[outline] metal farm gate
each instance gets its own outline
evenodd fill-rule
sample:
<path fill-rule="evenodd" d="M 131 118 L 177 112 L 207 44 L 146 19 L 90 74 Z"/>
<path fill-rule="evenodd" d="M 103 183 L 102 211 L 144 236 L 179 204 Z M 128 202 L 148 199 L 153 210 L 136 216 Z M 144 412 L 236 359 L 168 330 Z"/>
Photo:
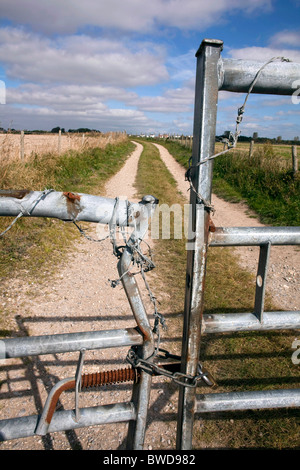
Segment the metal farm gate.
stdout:
<path fill-rule="evenodd" d="M 300 245 L 300 227 L 224 228 L 212 227 L 210 221 L 213 161 L 219 154 L 214 154 L 217 112 L 218 91 L 223 90 L 247 93 L 244 104 L 238 111 L 236 130 L 228 139 L 226 152 L 235 147 L 239 133 L 238 129 L 249 93 L 260 93 L 286 95 L 292 95 L 295 91 L 294 83 L 300 76 L 300 64 L 271 60 L 266 64 L 241 60 L 221 59 L 223 42 L 218 40 L 204 40 L 197 53 L 197 64 L 192 161 L 187 176 L 191 185 L 190 203 L 192 207 L 192 230 L 195 235 L 190 242 L 192 246 L 188 252 L 183 345 L 182 350 L 182 373 L 191 376 L 197 375 L 202 334 L 241 331 L 283 329 L 295 329 L 300 327 L 300 311 L 264 312 L 264 296 L 269 254 L 271 245 Z M 205 269 L 208 246 L 252 246 L 260 246 L 254 310 L 250 313 L 218 314 L 209 315 L 203 314 Z M 228 410 L 239 410 L 267 408 L 295 407 L 300 405 L 300 390 L 277 390 L 257 392 L 231 393 L 211 393 L 197 396 L 195 387 L 180 387 L 177 436 L 177 448 L 187 450 L 192 448 L 194 414 Z"/>
<path fill-rule="evenodd" d="M 271 62 L 262 67 L 262 63 L 237 60 L 221 59 L 222 41 L 214 40 L 204 40 L 197 54 L 197 61 L 193 153 L 191 165 L 187 174 L 191 187 L 191 226 L 195 237 L 189 241 L 187 260 L 186 295 L 181 358 L 174 358 L 181 369 L 174 373 L 174 363 L 169 366 L 167 361 L 156 364 L 158 353 L 155 346 L 154 331 L 150 325 L 135 278 L 130 272 L 130 265 L 134 262 L 138 264 L 142 274 L 153 267 L 151 260 L 141 252 L 140 244 L 147 232 L 149 220 L 158 202 L 153 196 L 145 196 L 140 203 L 134 203 L 84 194 L 64 193 L 50 190 L 40 191 L 0 190 L 0 216 L 16 216 L 15 221 L 22 216 L 57 218 L 66 221 L 78 222 L 82 221 L 109 224 L 112 241 L 116 227 L 132 227 L 132 232 L 121 251 L 114 243 L 114 251 L 118 258 L 118 271 L 134 317 L 137 324 L 135 328 L 4 339 L 0 340 L 0 359 L 79 351 L 77 370 L 74 377 L 62 380 L 53 387 L 45 404 L 42 414 L 9 419 L 0 421 L 0 440 L 7 440 L 109 423 L 129 422 L 127 449 L 143 450 L 152 378 L 152 374 L 163 374 L 175 380 L 179 386 L 179 398 L 177 436 L 177 449 L 187 450 L 192 449 L 194 414 L 225 410 L 242 410 L 254 408 L 296 407 L 300 405 L 300 390 L 278 390 L 254 392 L 196 395 L 197 380 L 203 379 L 210 385 L 210 378 L 201 368 L 199 362 L 200 346 L 202 333 L 281 329 L 295 329 L 300 327 L 300 312 L 264 312 L 264 300 L 265 282 L 271 245 L 291 245 L 300 244 L 300 227 L 227 228 L 213 228 L 210 222 L 212 174 L 215 140 L 218 94 L 219 90 L 290 95 L 294 92 L 293 83 L 300 78 L 300 64 Z M 258 245 L 260 249 L 254 310 L 250 313 L 204 315 L 203 310 L 204 288 L 207 250 L 209 246 L 241 246 Z M 110 379 L 117 382 L 134 381 L 132 398 L 130 402 L 86 408 L 78 408 L 78 396 L 82 387 L 103 383 L 105 373 L 81 375 L 84 352 L 88 350 L 131 346 L 127 359 L 131 366 Z M 55 406 L 61 393 L 69 389 L 75 389 L 75 410 L 55 411 Z M 235 146 L 238 134 L 238 129 L 228 140 L 228 151 Z M 237 121 L 237 129 L 245 108 L 241 107 Z M 155 309 L 156 323 L 161 320 Z"/>
<path fill-rule="evenodd" d="M 140 203 L 134 203 L 124 200 L 106 198 L 84 194 L 46 190 L 42 192 L 10 190 L 0 190 L 0 216 L 15 216 L 13 223 L 21 216 L 48 217 L 77 223 L 81 221 L 108 224 L 115 254 L 119 258 L 118 272 L 138 327 L 113 330 L 107 330 L 5 339 L 0 340 L 0 359 L 72 352 L 79 351 L 78 365 L 75 376 L 59 381 L 50 391 L 41 416 L 35 415 L 4 420 L 0 421 L 0 441 L 75 429 L 100 424 L 123 422 L 130 422 L 128 433 L 128 449 L 143 449 L 144 437 L 152 377 L 149 373 L 142 371 L 138 372 L 131 367 L 119 370 L 116 376 L 106 378 L 106 372 L 81 375 L 85 351 L 108 348 L 137 347 L 140 356 L 148 359 L 153 356 L 155 347 L 153 334 L 135 277 L 129 271 L 134 258 L 144 271 L 151 268 L 151 260 L 146 258 L 140 251 L 140 244 L 147 233 L 149 220 L 158 200 L 151 196 L 145 196 Z M 79 409 L 79 394 L 82 387 L 101 385 L 105 383 L 119 383 L 128 381 L 134 382 L 132 400 L 128 402 Z M 54 411 L 61 392 L 71 389 L 75 390 L 75 410 L 65 411 Z M 132 227 L 132 232 L 121 252 L 115 242 L 115 227 Z"/>

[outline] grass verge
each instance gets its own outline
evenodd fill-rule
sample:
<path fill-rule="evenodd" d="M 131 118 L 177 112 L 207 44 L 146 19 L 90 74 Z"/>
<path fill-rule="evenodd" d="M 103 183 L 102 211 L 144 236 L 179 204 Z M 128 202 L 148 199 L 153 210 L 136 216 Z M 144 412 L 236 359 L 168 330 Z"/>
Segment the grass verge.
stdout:
<path fill-rule="evenodd" d="M 295 332 L 278 331 L 280 332 L 253 332 L 204 335 L 201 344 L 201 360 L 216 378 L 218 385 L 216 392 L 289 388 L 299 388 L 300 368 L 291 362 L 291 346 L 295 336 Z M 195 421 L 194 432 L 194 448 L 223 448 L 227 449 L 256 448 L 271 449 L 298 448 L 298 410 L 283 410 L 232 412 L 206 414 Z M 162 347 L 176 354 L 181 354 L 182 323 L 185 283 L 185 270 L 186 260 L 185 239 L 179 240 L 172 238 L 168 240 L 158 239 L 154 245 L 156 268 L 150 278 L 151 284 L 155 284 L 154 293 L 160 302 L 160 309 L 166 319 L 168 327 L 167 334 L 163 333 Z M 252 311 L 254 299 L 254 283 L 251 275 L 239 268 L 237 262 L 230 249 L 216 248 L 209 250 L 207 265 L 207 275 L 205 297 L 205 313 Z M 137 186 L 140 195 L 153 194 L 160 200 L 160 204 L 172 204 L 185 202 L 178 192 L 174 180 L 161 160 L 157 149 L 149 143 L 143 142 L 144 150 L 139 163 Z M 200 392 L 210 393 L 210 390 L 201 385 Z M 271 302 L 267 299 L 266 309 L 273 310 Z M 175 394 L 175 384 L 172 389 Z"/>
<path fill-rule="evenodd" d="M 286 158 L 284 154 L 280 157 L 277 153 L 278 149 L 269 144 L 264 144 L 257 149 L 251 159 L 246 152 L 235 150 L 214 160 L 213 192 L 227 201 L 234 202 L 245 201 L 248 205 L 258 216 L 262 223 L 277 226 L 300 226 L 300 208 L 299 204 L 300 194 L 300 175 L 294 176 L 290 165 L 286 165 Z M 176 142 L 165 141 L 164 145 L 175 158 L 187 169 L 191 150 L 185 148 Z"/>
<path fill-rule="evenodd" d="M 230 200 L 232 196 L 231 192 L 234 192 L 246 201 L 250 208 L 254 210 L 260 217 L 261 223 L 283 226 L 300 226 L 300 208 L 299 204 L 300 190 L 300 176 L 293 176 L 293 171 L 282 166 L 280 159 L 275 157 L 271 146 L 265 145 L 250 158 L 245 154 L 237 152 L 223 156 L 216 160 L 214 167 L 214 191 L 218 194 Z"/>

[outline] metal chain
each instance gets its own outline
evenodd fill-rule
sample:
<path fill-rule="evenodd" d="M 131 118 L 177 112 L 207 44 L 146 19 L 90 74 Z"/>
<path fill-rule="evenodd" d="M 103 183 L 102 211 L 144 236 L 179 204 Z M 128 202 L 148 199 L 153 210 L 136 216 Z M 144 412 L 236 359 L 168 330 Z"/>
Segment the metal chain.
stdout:
<path fill-rule="evenodd" d="M 236 121 L 236 126 L 234 134 L 231 131 L 228 138 L 224 138 L 220 141 L 227 145 L 227 149 L 223 150 L 223 151 L 206 158 L 202 160 L 195 165 L 190 165 L 192 156 L 189 160 L 189 167 L 185 174 L 185 179 L 189 182 L 191 190 L 196 194 L 198 198 L 204 205 L 208 210 L 214 212 L 214 208 L 209 201 L 205 200 L 202 196 L 196 189 L 192 181 L 191 170 L 196 168 L 205 163 L 227 153 L 236 147 L 238 140 L 240 134 L 239 127 L 242 121 L 245 108 L 248 99 L 261 73 L 266 66 L 272 62 L 279 60 L 283 62 L 290 62 L 290 59 L 283 57 L 274 57 L 268 61 L 259 69 L 250 85 L 249 89 L 247 93 L 243 104 L 238 110 Z"/>
<path fill-rule="evenodd" d="M 101 242 L 109 238 L 109 235 L 108 235 L 102 239 L 95 239 L 86 234 L 86 232 L 79 226 L 75 220 L 72 220 L 72 222 L 76 227 L 79 230 L 80 234 L 84 236 L 87 240 L 95 242 Z"/>
<path fill-rule="evenodd" d="M 108 239 L 109 237 L 112 241 L 113 244 L 114 236 L 112 227 L 110 224 L 110 234 L 105 237 L 101 239 L 96 239 L 87 235 L 85 231 L 80 227 L 76 221 L 76 219 L 73 219 L 72 221 L 81 234 L 82 235 L 88 240 L 94 242 L 102 242 Z M 115 219 L 115 215 L 119 199 L 120 198 L 115 198 L 115 203 L 113 211 L 112 218 Z"/>
<path fill-rule="evenodd" d="M 193 376 L 179 372 L 170 372 L 149 360 L 153 358 L 143 359 L 138 356 L 134 350 L 134 348 L 131 348 L 128 353 L 126 360 L 131 364 L 133 368 L 138 368 L 150 374 L 156 373 L 157 374 L 171 379 L 173 382 L 185 387 L 193 388 L 197 387 L 199 381 L 201 380 L 205 382 L 208 386 L 212 387 L 216 385 L 214 381 L 207 372 L 202 370 L 202 365 L 198 362 L 198 374 L 195 376 Z M 168 353 L 167 351 L 163 351 L 167 354 L 167 357 L 173 357 L 177 359 L 181 359 L 179 357 Z"/>

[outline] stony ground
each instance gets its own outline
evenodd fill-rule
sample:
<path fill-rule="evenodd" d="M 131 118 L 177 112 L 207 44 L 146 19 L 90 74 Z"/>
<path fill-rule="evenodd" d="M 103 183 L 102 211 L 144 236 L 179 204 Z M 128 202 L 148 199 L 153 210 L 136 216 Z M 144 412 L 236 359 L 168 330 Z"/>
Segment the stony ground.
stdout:
<path fill-rule="evenodd" d="M 25 279 L 15 279 L 6 289 L 5 296 L 0 301 L 17 314 L 13 320 L 15 329 L 29 335 L 55 334 L 65 332 L 88 331 L 135 327 L 134 321 L 122 287 L 111 288 L 109 280 L 118 278 L 116 259 L 113 255 L 110 240 L 96 244 L 82 237 L 76 248 L 57 271 L 55 277 L 35 281 L 28 286 Z M 0 368 L 1 399 L 0 408 L 1 419 L 41 413 L 42 407 L 51 388 L 58 380 L 75 375 L 78 353 L 70 354 L 60 354 L 2 361 Z M 44 449 L 63 450 L 83 449 L 88 450 L 104 450 L 125 449 L 127 424 L 99 426 L 43 436 L 39 436 L 0 443 L 0 450 L 40 450 Z M 176 435 L 177 387 L 164 378 L 154 378 L 144 449 L 175 449 Z M 271 256 L 268 288 L 276 301 L 283 307 L 291 310 L 299 307 L 300 253 L 294 248 L 286 247 L 277 249 L 273 247 Z M 135 150 L 119 173 L 106 184 L 106 197 L 124 196 L 131 201 L 136 200 L 134 181 L 142 146 L 138 143 Z M 250 217 L 246 207 L 241 204 L 229 204 L 213 196 L 213 203 L 216 209 L 214 220 L 215 226 L 252 226 L 259 225 L 256 219 Z M 127 401 L 131 399 L 131 385 L 106 386 L 80 393 L 80 407 Z M 83 374 L 124 366 L 128 348 L 122 348 L 115 351 L 108 349 L 86 353 Z M 184 171 L 163 147 L 158 146 L 163 159 L 178 183 L 178 189 L 188 197 L 187 187 L 184 178 Z M 257 250 L 244 248 L 239 250 L 241 266 L 255 272 L 257 260 Z M 57 409 L 74 409 L 74 393 L 63 393 Z M 150 308 L 147 294 L 144 299 L 146 308 Z"/>

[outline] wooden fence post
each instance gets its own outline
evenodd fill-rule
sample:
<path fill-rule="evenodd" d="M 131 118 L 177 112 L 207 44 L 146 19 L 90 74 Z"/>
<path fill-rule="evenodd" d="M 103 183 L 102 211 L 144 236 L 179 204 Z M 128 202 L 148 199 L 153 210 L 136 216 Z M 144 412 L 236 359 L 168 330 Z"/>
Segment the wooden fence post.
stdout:
<path fill-rule="evenodd" d="M 294 176 L 296 176 L 298 169 L 297 149 L 297 148 L 296 144 L 295 146 L 294 144 L 292 147 L 292 158 L 293 172 Z"/>
<path fill-rule="evenodd" d="M 254 148 L 254 140 L 251 140 L 250 143 L 249 153 L 249 157 L 252 157 Z"/>
<path fill-rule="evenodd" d="M 24 160 L 24 131 L 21 131 L 20 142 L 20 158 L 23 163 Z"/>
<path fill-rule="evenodd" d="M 61 152 L 61 130 L 59 130 L 58 139 L 58 154 L 62 153 Z"/>

